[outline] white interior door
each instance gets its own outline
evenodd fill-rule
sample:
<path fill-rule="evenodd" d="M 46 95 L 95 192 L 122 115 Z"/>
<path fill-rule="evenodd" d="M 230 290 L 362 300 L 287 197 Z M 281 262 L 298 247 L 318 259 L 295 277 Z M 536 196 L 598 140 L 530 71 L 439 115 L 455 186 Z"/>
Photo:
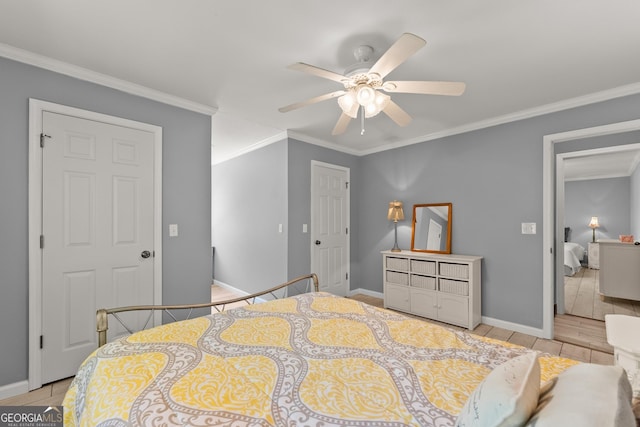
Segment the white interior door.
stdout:
<path fill-rule="evenodd" d="M 97 347 L 95 316 L 97 308 L 125 305 L 154 303 L 154 135 L 150 132 L 45 111 L 42 118 L 44 139 L 42 178 L 42 226 L 44 241 L 42 256 L 42 384 L 73 375 L 84 358 Z M 116 325 L 112 321 L 111 332 L 117 333 Z"/>
<path fill-rule="evenodd" d="M 430 219 L 426 250 L 435 250 L 439 252 L 441 245 L 442 226 L 432 219 Z"/>
<path fill-rule="evenodd" d="M 345 297 L 349 289 L 349 205 L 349 170 L 341 167 L 313 161 L 311 168 L 311 268 L 318 276 L 321 290 Z"/>

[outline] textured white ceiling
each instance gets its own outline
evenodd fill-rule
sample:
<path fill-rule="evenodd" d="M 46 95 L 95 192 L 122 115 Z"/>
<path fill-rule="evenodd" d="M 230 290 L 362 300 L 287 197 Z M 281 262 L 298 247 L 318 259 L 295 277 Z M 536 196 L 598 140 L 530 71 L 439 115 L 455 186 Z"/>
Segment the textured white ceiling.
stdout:
<path fill-rule="evenodd" d="M 640 163 L 640 149 L 626 150 L 609 153 L 603 153 L 570 158 L 564 161 L 564 167 L 565 181 L 569 181 L 610 178 L 623 177 L 630 176 L 636 169 Z"/>
<path fill-rule="evenodd" d="M 207 106 L 219 108 L 213 119 L 213 155 L 218 161 L 281 137 L 286 134 L 356 153 L 365 153 L 410 143 L 612 96 L 640 91 L 640 1 L 620 0 L 484 0 L 312 1 L 290 0 L 92 0 L 0 0 L 0 43 L 42 55 Z M 360 135 L 359 124 L 353 122 L 342 136 L 332 137 L 330 133 L 341 111 L 334 99 L 285 114 L 278 112 L 278 107 L 339 89 L 338 83 L 286 69 L 289 64 L 300 61 L 341 73 L 353 62 L 352 50 L 360 44 L 369 44 L 381 55 L 403 32 L 411 32 L 427 40 L 427 45 L 388 76 L 395 80 L 445 80 L 466 82 L 468 88 L 462 97 L 393 94 L 392 98 L 414 118 L 411 124 L 402 129 L 382 114 L 366 121 L 366 134 Z"/>

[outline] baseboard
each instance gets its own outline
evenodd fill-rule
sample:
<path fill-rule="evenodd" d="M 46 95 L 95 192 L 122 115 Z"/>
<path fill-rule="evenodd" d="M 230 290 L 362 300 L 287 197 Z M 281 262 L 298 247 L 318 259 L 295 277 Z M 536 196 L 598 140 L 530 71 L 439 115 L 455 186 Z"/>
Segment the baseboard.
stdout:
<path fill-rule="evenodd" d="M 22 394 L 29 392 L 28 385 L 28 380 L 18 382 L 14 383 L 5 385 L 0 387 L 0 399 L 4 399 L 16 396 Z"/>
<path fill-rule="evenodd" d="M 374 291 L 362 288 L 357 288 L 359 289 L 351 290 L 349 291 L 348 295 L 351 296 L 358 294 L 362 294 L 365 295 L 382 299 L 384 299 L 384 294 L 381 292 Z"/>
<path fill-rule="evenodd" d="M 534 336 L 540 338 L 544 338 L 543 330 L 542 329 L 530 327 L 528 326 L 510 322 L 492 318 L 484 316 L 482 316 L 481 321 L 482 323 L 490 326 L 497 327 L 525 334 Z"/>

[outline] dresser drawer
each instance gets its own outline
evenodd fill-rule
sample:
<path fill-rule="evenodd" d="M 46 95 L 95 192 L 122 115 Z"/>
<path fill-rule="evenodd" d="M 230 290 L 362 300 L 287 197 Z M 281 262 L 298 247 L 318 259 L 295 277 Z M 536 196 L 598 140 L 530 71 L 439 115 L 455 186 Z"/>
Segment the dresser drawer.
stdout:
<path fill-rule="evenodd" d="M 439 280 L 439 290 L 442 292 L 459 295 L 465 296 L 469 296 L 469 283 L 465 281 L 452 280 L 441 278 Z"/>
<path fill-rule="evenodd" d="M 434 290 L 436 289 L 436 278 L 434 277 L 411 274 L 410 279 L 410 286 L 423 289 Z"/>
<path fill-rule="evenodd" d="M 469 265 L 467 264 L 446 263 L 442 262 L 444 263 L 440 263 L 440 275 L 449 277 L 453 278 L 464 279 L 469 279 Z"/>
<path fill-rule="evenodd" d="M 434 275 L 436 274 L 436 262 L 432 261 L 415 260 L 411 260 L 411 271 L 415 273 Z"/>
<path fill-rule="evenodd" d="M 409 269 L 409 260 L 406 258 L 386 257 L 386 268 L 389 269 L 401 271 L 408 271 Z"/>
<path fill-rule="evenodd" d="M 409 275 L 408 273 L 404 273 L 392 271 L 387 271 L 386 274 L 386 281 L 391 283 L 403 285 L 408 285 L 409 281 Z"/>

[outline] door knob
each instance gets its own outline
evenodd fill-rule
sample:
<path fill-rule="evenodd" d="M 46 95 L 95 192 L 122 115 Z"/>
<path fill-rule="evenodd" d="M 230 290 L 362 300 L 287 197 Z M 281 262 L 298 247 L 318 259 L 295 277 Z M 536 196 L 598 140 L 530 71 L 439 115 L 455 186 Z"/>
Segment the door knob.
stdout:
<path fill-rule="evenodd" d="M 315 243 L 316 245 L 320 245 L 321 243 L 321 241 L 320 240 L 316 240 Z"/>
<path fill-rule="evenodd" d="M 145 259 L 150 257 L 151 255 L 150 251 L 146 250 L 144 250 L 143 252 L 142 250 L 141 257 L 144 258 L 145 258 Z"/>

